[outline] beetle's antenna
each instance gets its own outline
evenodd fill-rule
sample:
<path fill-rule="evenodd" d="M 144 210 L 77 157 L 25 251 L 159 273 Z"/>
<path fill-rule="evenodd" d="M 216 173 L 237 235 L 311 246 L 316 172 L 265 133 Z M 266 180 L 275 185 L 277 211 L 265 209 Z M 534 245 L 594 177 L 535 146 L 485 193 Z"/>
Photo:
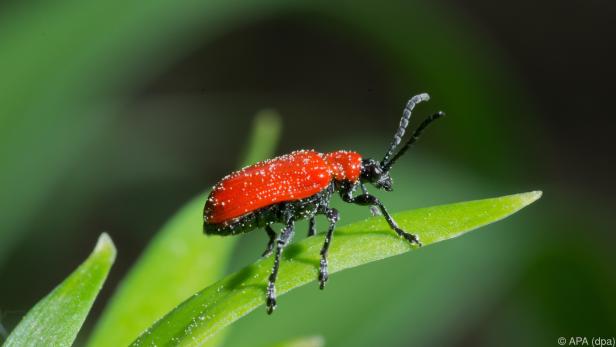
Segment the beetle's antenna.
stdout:
<path fill-rule="evenodd" d="M 428 101 L 430 98 L 427 93 L 423 93 L 414 96 L 408 101 L 403 111 L 403 114 L 400 120 L 399 126 L 397 130 L 386 154 L 381 162 L 381 166 L 385 166 L 391 160 L 389 160 L 395 149 L 400 143 L 404 135 L 410 119 L 412 111 L 417 104 L 424 101 Z"/>
<path fill-rule="evenodd" d="M 400 157 L 418 140 L 424 130 L 434 121 L 440 118 L 446 114 L 441 111 L 439 111 L 424 120 L 418 127 L 414 132 L 411 137 L 406 143 L 398 152 L 393 158 L 383 165 L 383 171 L 388 172 L 396 161 Z"/>

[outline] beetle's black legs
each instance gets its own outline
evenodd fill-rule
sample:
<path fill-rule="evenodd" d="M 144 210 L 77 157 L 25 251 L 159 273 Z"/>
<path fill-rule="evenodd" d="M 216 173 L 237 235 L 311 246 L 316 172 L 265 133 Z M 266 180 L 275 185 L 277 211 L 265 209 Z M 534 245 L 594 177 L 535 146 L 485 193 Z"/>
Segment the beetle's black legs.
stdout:
<path fill-rule="evenodd" d="M 290 219 L 276 241 L 275 256 L 273 268 L 269 278 L 266 301 L 267 311 L 268 315 L 272 313 L 276 307 L 276 291 L 275 284 L 278 273 L 279 265 L 282 252 L 284 247 L 289 243 L 292 238 L 294 231 L 294 221 Z"/>
<path fill-rule="evenodd" d="M 415 243 L 421 247 L 421 243 L 416 235 L 408 233 L 401 229 L 394 220 L 380 200 L 376 197 L 370 194 L 364 194 L 352 197 L 350 193 L 345 193 L 347 194 L 342 194 L 342 198 L 345 202 L 352 203 L 364 206 L 378 206 L 382 214 L 390 226 L 399 236 L 404 238 L 411 243 Z"/>
<path fill-rule="evenodd" d="M 324 289 L 325 283 L 328 279 L 329 276 L 328 271 L 328 262 L 327 258 L 329 247 L 331 243 L 335 226 L 339 218 L 339 214 L 337 210 L 333 208 L 328 208 L 323 211 L 329 221 L 329 228 L 327 233 L 325 239 L 323 246 L 320 253 L 321 257 L 320 263 L 319 274 L 320 289 Z"/>
<path fill-rule="evenodd" d="M 309 228 L 307 237 L 315 236 L 316 234 L 316 223 L 315 216 L 312 216 L 309 220 Z"/>
<path fill-rule="evenodd" d="M 262 257 L 265 257 L 270 255 L 274 247 L 274 246 L 276 239 L 276 234 L 270 225 L 266 225 L 265 230 L 269 238 L 268 244 L 265 251 L 263 252 Z"/>
<path fill-rule="evenodd" d="M 373 216 L 377 216 L 382 214 L 380 212 L 377 206 L 371 205 L 370 207 L 370 211 Z M 360 182 L 359 185 L 364 195 L 368 195 L 369 194 L 366 187 L 363 182 Z"/>

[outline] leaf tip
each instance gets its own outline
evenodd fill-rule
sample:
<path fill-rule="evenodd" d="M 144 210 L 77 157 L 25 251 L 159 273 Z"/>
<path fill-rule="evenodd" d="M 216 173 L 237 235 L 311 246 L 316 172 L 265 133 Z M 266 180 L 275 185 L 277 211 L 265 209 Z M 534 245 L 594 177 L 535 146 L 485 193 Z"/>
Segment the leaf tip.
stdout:
<path fill-rule="evenodd" d="M 274 139 L 271 144 L 275 144 L 277 138 L 279 138 L 282 126 L 282 119 L 278 111 L 274 109 L 265 108 L 259 111 L 255 116 L 253 121 L 254 137 L 251 146 L 254 146 L 254 140 L 260 140 L 264 138 L 269 138 Z"/>
<path fill-rule="evenodd" d="M 521 196 L 523 201 L 523 205 L 526 206 L 531 204 L 537 200 L 542 197 L 543 193 L 540 189 L 535 191 L 528 192 L 526 193 L 522 193 Z"/>
<path fill-rule="evenodd" d="M 276 129 L 280 128 L 281 124 L 281 117 L 278 111 L 270 108 L 266 108 L 259 111 L 256 115 L 254 121 L 257 126 L 266 127 L 272 129 L 272 128 Z"/>
<path fill-rule="evenodd" d="M 107 232 L 103 232 L 99 237 L 95 247 L 93 253 L 98 254 L 103 253 L 107 253 L 111 261 L 114 262 L 117 252 L 116 248 L 111 238 Z"/>

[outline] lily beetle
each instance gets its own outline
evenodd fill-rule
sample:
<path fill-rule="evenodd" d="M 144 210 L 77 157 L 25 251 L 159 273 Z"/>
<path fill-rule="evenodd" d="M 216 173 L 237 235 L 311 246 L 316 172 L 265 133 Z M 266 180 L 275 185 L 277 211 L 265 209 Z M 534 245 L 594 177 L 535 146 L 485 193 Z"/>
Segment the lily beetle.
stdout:
<path fill-rule="evenodd" d="M 344 202 L 371 207 L 382 214 L 393 231 L 412 244 L 422 246 L 417 236 L 401 229 L 378 198 L 368 193 L 365 183 L 370 183 L 379 190 L 392 191 L 392 179 L 389 173 L 393 165 L 417 140 L 426 126 L 445 114 L 440 111 L 425 119 L 417 128 L 405 144 L 394 154 L 404 135 L 414 108 L 418 103 L 429 100 L 429 94 L 423 93 L 413 97 L 406 103 L 399 126 L 389 147 L 382 160 L 366 159 L 356 152 L 342 150 L 329 153 L 320 153 L 310 150 L 302 150 L 251 165 L 228 175 L 215 185 L 206 202 L 204 210 L 204 233 L 212 235 L 234 235 L 248 232 L 262 227 L 270 238 L 263 256 L 268 256 L 275 250 L 273 268 L 270 275 L 266 295 L 267 312 L 271 314 L 276 307 L 276 294 L 275 283 L 283 250 L 293 237 L 295 222 L 301 219 L 309 219 L 308 237 L 316 235 L 315 215 L 323 215 L 329 220 L 329 227 L 320 253 L 321 257 L 318 278 L 322 290 L 328 278 L 328 251 L 339 215 L 337 210 L 328 206 L 334 193 L 338 192 Z M 278 236 L 272 228 L 272 223 L 280 223 L 284 225 Z M 353 195 L 359 187 L 361 194 Z"/>

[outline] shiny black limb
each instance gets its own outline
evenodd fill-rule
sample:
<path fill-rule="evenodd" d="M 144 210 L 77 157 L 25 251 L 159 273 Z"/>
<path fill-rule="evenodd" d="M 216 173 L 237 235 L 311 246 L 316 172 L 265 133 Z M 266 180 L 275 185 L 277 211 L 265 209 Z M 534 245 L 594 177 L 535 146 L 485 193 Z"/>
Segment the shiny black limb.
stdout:
<path fill-rule="evenodd" d="M 369 207 L 371 212 L 372 216 L 376 216 L 381 215 L 381 214 L 377 206 L 372 205 L 372 206 Z M 369 194 L 365 185 L 363 182 L 360 182 L 359 185 L 364 195 Z"/>
<path fill-rule="evenodd" d="M 270 255 L 272 253 L 276 239 L 276 234 L 274 231 L 271 227 L 271 225 L 266 225 L 264 229 L 266 232 L 269 238 L 268 244 L 265 251 L 263 252 L 262 257 L 266 257 Z"/>
<path fill-rule="evenodd" d="M 319 274 L 318 278 L 320 283 L 320 289 L 324 289 L 325 284 L 327 281 L 329 276 L 328 269 L 328 262 L 327 258 L 330 245 L 332 241 L 334 229 L 336 224 L 339 219 L 339 213 L 336 209 L 332 208 L 324 207 L 321 212 L 328 218 L 329 224 L 329 228 L 327 233 L 325 239 L 323 246 L 320 252 L 321 258 L 320 263 Z"/>
<path fill-rule="evenodd" d="M 377 197 L 370 194 L 362 194 L 355 197 L 352 196 L 352 189 L 346 188 L 347 189 L 342 189 L 340 193 L 342 200 L 348 203 L 352 203 L 363 206 L 377 206 L 384 217 L 392 229 L 401 237 L 402 237 L 411 243 L 414 243 L 420 246 L 422 245 L 417 236 L 413 234 L 409 233 L 405 231 L 400 228 L 382 203 Z"/>
<path fill-rule="evenodd" d="M 294 230 L 294 225 L 295 221 L 291 218 L 289 218 L 284 229 L 282 231 L 276 241 L 274 265 L 268 281 L 266 301 L 267 313 L 270 314 L 273 312 L 276 307 L 276 292 L 275 283 L 277 278 L 281 256 L 283 250 L 285 246 L 289 243 L 293 236 Z"/>
<path fill-rule="evenodd" d="M 312 216 L 309 220 L 309 228 L 308 232 L 307 237 L 315 236 L 316 234 L 316 223 L 315 216 Z"/>

